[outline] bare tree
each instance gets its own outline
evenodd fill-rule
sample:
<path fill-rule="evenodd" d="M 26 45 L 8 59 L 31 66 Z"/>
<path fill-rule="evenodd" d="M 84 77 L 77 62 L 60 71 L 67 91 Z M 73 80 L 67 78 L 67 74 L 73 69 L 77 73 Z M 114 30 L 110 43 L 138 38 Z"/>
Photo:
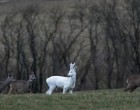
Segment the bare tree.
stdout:
<path fill-rule="evenodd" d="M 4 52 L 4 57 L 1 63 L 1 68 L 5 67 L 4 68 L 4 71 L 8 72 L 9 68 L 10 70 L 9 65 L 10 61 L 9 61 L 14 50 L 13 47 L 14 49 L 13 39 L 14 41 L 14 36 L 15 34 L 13 33 L 14 29 L 14 23 L 13 18 L 15 17 L 16 13 L 13 13 L 7 16 L 6 17 L 4 21 L 1 26 L 2 36 L 1 41 L 4 47 L 5 53 Z"/>

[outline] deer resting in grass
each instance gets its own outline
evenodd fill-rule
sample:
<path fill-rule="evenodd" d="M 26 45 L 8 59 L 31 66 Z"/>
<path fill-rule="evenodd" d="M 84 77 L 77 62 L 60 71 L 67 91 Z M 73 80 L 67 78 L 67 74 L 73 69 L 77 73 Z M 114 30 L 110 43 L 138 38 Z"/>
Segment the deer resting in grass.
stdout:
<path fill-rule="evenodd" d="M 140 75 L 132 75 L 128 77 L 126 81 L 127 85 L 128 86 L 124 89 L 125 93 L 127 91 L 133 92 L 137 87 L 140 87 Z"/>
<path fill-rule="evenodd" d="M 8 76 L 6 80 L 4 81 L 0 81 L 0 93 L 11 83 L 15 82 L 16 80 L 12 75 L 8 73 Z"/>
<path fill-rule="evenodd" d="M 73 63 L 70 64 L 70 69 L 68 75 L 67 73 L 68 77 L 58 76 L 52 76 L 46 79 L 46 82 L 49 88 L 47 92 L 46 93 L 46 94 L 51 95 L 51 94 L 56 87 L 64 89 L 63 90 L 63 94 L 65 94 L 68 89 L 71 95 L 72 93 L 73 95 L 73 89 L 75 88 L 76 78 L 76 68 L 75 63 L 71 64 Z"/>
<path fill-rule="evenodd" d="M 8 94 L 14 93 L 12 94 L 21 94 L 25 93 L 29 91 L 31 87 L 33 82 L 36 78 L 34 74 L 35 73 L 33 73 L 29 75 L 29 80 L 18 80 L 15 82 L 10 84 L 10 89 Z"/>

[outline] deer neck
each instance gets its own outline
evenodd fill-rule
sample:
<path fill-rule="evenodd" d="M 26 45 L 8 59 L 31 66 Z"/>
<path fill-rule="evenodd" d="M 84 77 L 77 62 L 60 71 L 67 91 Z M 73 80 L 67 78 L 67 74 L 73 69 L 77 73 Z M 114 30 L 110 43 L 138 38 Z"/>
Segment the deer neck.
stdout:
<path fill-rule="evenodd" d="M 29 85 L 32 84 L 33 80 L 28 80 L 27 84 Z"/>
<path fill-rule="evenodd" d="M 7 81 L 4 81 L 1 86 L 0 88 L 0 92 L 9 84 L 11 83 Z"/>
<path fill-rule="evenodd" d="M 76 82 L 76 76 L 74 75 L 75 76 L 70 76 L 70 80 L 74 83 Z"/>

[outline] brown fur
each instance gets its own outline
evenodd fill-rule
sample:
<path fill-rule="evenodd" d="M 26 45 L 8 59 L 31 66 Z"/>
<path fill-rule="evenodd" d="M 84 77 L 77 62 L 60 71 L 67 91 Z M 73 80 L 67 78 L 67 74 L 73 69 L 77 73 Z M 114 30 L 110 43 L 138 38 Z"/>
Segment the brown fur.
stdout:
<path fill-rule="evenodd" d="M 10 87 L 9 94 L 13 93 L 14 94 L 22 94 L 27 92 L 30 91 L 33 81 L 33 80 L 37 79 L 35 77 L 35 75 L 30 75 L 29 78 L 29 80 L 18 80 L 15 82 L 11 84 L 10 83 Z"/>
<path fill-rule="evenodd" d="M 125 93 L 127 91 L 133 92 L 137 87 L 140 87 L 140 75 L 130 75 L 127 79 L 126 81 L 127 85 L 128 86 L 124 89 Z"/>
<path fill-rule="evenodd" d="M 0 92 L 1 92 L 9 86 L 9 84 L 15 82 L 17 80 L 10 74 L 8 74 L 8 76 L 6 80 L 4 81 L 0 81 Z"/>

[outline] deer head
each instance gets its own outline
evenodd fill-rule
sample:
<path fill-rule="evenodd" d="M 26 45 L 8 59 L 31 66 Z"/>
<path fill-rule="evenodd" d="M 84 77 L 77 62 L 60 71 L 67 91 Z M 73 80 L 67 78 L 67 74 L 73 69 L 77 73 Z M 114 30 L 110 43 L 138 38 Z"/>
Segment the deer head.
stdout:
<path fill-rule="evenodd" d="M 7 88 L 5 87 L 7 86 L 11 83 L 16 81 L 16 79 L 9 73 L 8 72 L 8 76 L 6 80 L 5 81 L 1 81 L 0 89 L 0 93 L 3 89 Z"/>
<path fill-rule="evenodd" d="M 70 66 L 70 70 L 68 74 L 66 75 L 71 76 L 76 76 L 76 68 L 75 63 L 72 64 L 71 62 Z"/>
<path fill-rule="evenodd" d="M 31 82 L 35 80 L 36 80 L 36 78 L 34 72 L 31 72 L 29 76 L 29 82 Z"/>
<path fill-rule="evenodd" d="M 16 81 L 16 80 L 8 71 L 8 76 L 6 80 L 5 81 L 6 84 L 9 84 Z"/>

